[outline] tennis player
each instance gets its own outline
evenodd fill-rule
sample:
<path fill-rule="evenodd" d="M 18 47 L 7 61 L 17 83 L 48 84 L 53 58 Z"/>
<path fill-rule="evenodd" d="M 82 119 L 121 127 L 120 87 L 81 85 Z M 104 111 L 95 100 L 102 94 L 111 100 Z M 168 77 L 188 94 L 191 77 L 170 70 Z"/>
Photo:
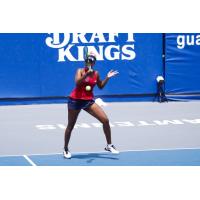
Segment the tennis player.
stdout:
<path fill-rule="evenodd" d="M 105 150 L 110 152 L 114 154 L 118 154 L 119 152 L 112 143 L 111 138 L 111 130 L 108 117 L 107 116 L 101 107 L 96 104 L 94 100 L 93 89 L 96 84 L 100 90 L 104 88 L 110 78 L 118 74 L 118 72 L 113 70 L 109 71 L 106 78 L 103 80 L 101 80 L 98 71 L 94 70 L 93 68 L 95 64 L 96 60 L 96 55 L 91 52 L 85 57 L 85 67 L 77 70 L 75 77 L 75 81 L 76 85 L 75 89 L 71 92 L 68 103 L 68 123 L 67 127 L 65 131 L 64 146 L 64 153 L 63 151 L 64 158 L 71 158 L 71 154 L 68 147 L 69 141 L 70 141 L 71 133 L 77 120 L 79 114 L 82 109 L 89 113 L 101 122 L 103 126 L 103 130 L 106 138 L 107 144 Z"/>

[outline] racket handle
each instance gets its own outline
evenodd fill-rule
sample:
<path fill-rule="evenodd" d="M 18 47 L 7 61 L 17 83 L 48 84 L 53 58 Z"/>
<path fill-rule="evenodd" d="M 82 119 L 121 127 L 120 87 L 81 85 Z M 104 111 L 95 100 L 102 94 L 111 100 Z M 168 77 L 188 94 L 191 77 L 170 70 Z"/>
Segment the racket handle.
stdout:
<path fill-rule="evenodd" d="M 89 68 L 89 72 L 93 72 L 93 70 L 91 66 L 87 67 Z"/>

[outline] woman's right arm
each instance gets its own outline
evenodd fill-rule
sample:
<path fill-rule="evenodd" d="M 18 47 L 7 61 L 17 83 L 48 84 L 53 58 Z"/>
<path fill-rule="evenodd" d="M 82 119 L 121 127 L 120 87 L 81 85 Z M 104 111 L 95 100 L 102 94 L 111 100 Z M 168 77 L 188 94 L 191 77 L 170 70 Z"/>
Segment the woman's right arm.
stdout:
<path fill-rule="evenodd" d="M 83 74 L 85 75 L 82 75 L 82 69 L 78 69 L 75 76 L 75 82 L 77 86 L 81 84 L 83 80 L 87 77 L 89 73 L 87 72 Z"/>

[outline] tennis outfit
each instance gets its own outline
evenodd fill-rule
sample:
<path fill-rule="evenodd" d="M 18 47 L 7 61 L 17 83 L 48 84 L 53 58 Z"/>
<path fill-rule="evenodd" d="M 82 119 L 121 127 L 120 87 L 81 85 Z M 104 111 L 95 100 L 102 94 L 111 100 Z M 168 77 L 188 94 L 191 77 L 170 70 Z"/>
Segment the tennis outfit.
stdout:
<path fill-rule="evenodd" d="M 69 97 L 68 104 L 68 108 L 71 109 L 76 110 L 85 109 L 91 106 L 95 102 L 94 100 L 93 89 L 95 86 L 97 82 L 97 73 L 95 70 L 94 72 L 91 76 L 87 76 L 82 82 L 81 84 L 77 85 L 73 91 L 71 93 Z M 114 145 L 110 144 L 108 144 L 105 149 L 105 150 L 110 152 L 114 154 L 119 154 L 119 151 L 117 151 Z M 72 156 L 69 150 L 67 149 L 66 151 L 64 148 L 63 154 L 64 158 L 69 159 L 72 157 Z M 91 88 L 90 92 L 86 90 L 86 86 L 90 86 Z M 86 66 L 84 69 L 86 73 L 88 69 Z"/>
<path fill-rule="evenodd" d="M 71 93 L 69 97 L 68 104 L 68 108 L 76 110 L 85 109 L 89 107 L 95 102 L 94 99 L 93 89 L 95 86 L 97 82 L 97 73 L 95 70 L 94 72 L 91 76 L 87 76 L 82 82 L 81 84 L 77 85 L 73 91 Z M 86 90 L 86 86 L 90 86 L 91 88 L 91 90 L 89 91 Z M 86 67 L 84 69 L 86 73 L 88 70 L 88 68 Z"/>

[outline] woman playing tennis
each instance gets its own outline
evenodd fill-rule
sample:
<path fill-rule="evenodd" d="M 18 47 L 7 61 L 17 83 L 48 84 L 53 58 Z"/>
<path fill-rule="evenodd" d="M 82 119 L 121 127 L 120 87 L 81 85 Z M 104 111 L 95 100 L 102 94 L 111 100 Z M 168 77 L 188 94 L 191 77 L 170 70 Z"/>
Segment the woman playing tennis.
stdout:
<path fill-rule="evenodd" d="M 111 140 L 111 130 L 108 117 L 107 116 L 100 106 L 97 105 L 94 100 L 93 89 L 96 84 L 100 89 L 103 89 L 110 78 L 115 76 L 118 72 L 112 70 L 108 72 L 107 77 L 103 80 L 101 80 L 98 71 L 93 70 L 96 60 L 96 55 L 91 52 L 85 57 L 85 67 L 77 70 L 75 77 L 76 88 L 72 91 L 69 97 L 68 106 L 68 123 L 67 127 L 65 131 L 64 146 L 64 150 L 63 154 L 65 158 L 71 158 L 71 154 L 68 147 L 69 141 L 70 141 L 71 133 L 77 120 L 79 114 L 82 109 L 89 113 L 101 122 L 103 126 L 103 130 L 106 138 L 107 144 L 105 150 L 115 154 L 120 153 L 116 149 Z"/>

